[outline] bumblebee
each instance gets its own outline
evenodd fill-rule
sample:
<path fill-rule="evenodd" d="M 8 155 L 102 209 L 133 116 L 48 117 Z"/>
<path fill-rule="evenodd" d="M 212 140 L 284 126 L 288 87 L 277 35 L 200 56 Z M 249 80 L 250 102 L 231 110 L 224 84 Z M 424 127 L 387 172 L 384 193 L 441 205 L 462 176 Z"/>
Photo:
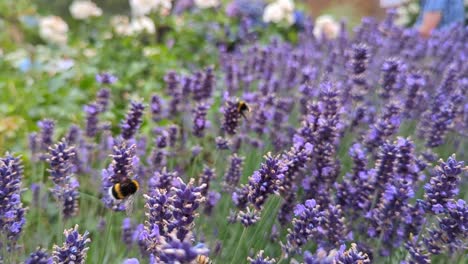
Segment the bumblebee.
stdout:
<path fill-rule="evenodd" d="M 214 263 L 209 259 L 210 258 L 204 255 L 198 255 L 196 259 L 196 264 L 210 264 Z"/>
<path fill-rule="evenodd" d="M 239 101 L 237 104 L 237 109 L 238 113 L 244 117 L 246 119 L 247 119 L 246 112 L 250 112 L 251 111 L 250 108 L 245 101 Z"/>
<path fill-rule="evenodd" d="M 133 209 L 134 195 L 139 189 L 139 184 L 136 180 L 127 178 L 121 182 L 116 183 L 111 187 L 109 189 L 109 195 L 116 201 L 125 203 L 125 207 L 128 215 L 132 210 Z"/>

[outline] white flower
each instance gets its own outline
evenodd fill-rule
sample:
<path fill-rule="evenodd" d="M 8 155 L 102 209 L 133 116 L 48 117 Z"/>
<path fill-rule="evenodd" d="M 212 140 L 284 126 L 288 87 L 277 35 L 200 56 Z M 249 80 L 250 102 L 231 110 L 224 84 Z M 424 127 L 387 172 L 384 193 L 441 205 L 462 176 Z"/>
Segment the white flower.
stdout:
<path fill-rule="evenodd" d="M 61 17 L 55 16 L 48 16 L 40 19 L 39 24 L 39 34 L 43 40 L 47 41 L 51 43 L 60 44 L 62 45 L 67 43 L 67 33 L 69 29 L 66 23 Z"/>
<path fill-rule="evenodd" d="M 195 0 L 195 5 L 198 7 L 203 9 L 215 7 L 219 5 L 219 0 Z"/>
<path fill-rule="evenodd" d="M 277 0 L 277 2 L 276 3 L 283 9 L 290 12 L 294 11 L 295 6 L 293 0 Z"/>
<path fill-rule="evenodd" d="M 111 25 L 116 33 L 119 35 L 124 36 L 128 36 L 133 34 L 133 30 L 128 17 L 124 16 L 113 16 L 110 21 Z"/>
<path fill-rule="evenodd" d="M 267 23 L 279 23 L 283 21 L 284 21 L 290 25 L 294 23 L 294 3 L 290 0 L 278 0 L 278 1 L 268 4 L 265 8 L 263 15 L 263 21 Z"/>
<path fill-rule="evenodd" d="M 405 7 L 399 7 L 401 8 L 397 8 L 397 17 L 395 20 L 395 24 L 399 26 L 405 26 L 409 24 L 410 22 L 410 15 Z"/>
<path fill-rule="evenodd" d="M 152 11 L 156 11 L 159 10 L 161 14 L 168 14 L 172 6 L 172 0 L 129 0 L 129 1 L 133 16 L 137 17 L 146 15 L 152 12 Z"/>
<path fill-rule="evenodd" d="M 420 9 L 419 6 L 419 4 L 415 2 L 412 2 L 412 3 L 408 5 L 408 9 L 409 13 L 416 14 L 418 14 Z"/>
<path fill-rule="evenodd" d="M 133 31 L 133 32 L 137 33 L 144 32 L 152 34 L 155 33 L 155 26 L 153 20 L 152 20 L 149 18 L 144 16 L 140 16 L 142 17 L 133 18 L 131 23 L 131 27 Z"/>
<path fill-rule="evenodd" d="M 70 5 L 69 10 L 73 18 L 80 20 L 84 20 L 89 18 L 90 17 L 98 17 L 102 15 L 102 10 L 93 2 L 86 0 L 76 0 Z"/>
<path fill-rule="evenodd" d="M 323 35 L 328 39 L 332 39 L 336 38 L 339 34 L 340 30 L 340 24 L 336 21 L 335 21 L 333 17 L 329 15 L 323 15 L 318 17 L 315 21 L 313 34 L 317 39 L 321 39 Z"/>

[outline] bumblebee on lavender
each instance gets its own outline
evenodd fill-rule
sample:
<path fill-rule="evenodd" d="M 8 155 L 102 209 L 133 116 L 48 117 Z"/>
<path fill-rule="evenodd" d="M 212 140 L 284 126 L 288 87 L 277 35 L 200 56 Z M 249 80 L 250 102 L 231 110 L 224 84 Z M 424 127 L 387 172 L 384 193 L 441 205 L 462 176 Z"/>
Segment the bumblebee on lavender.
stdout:
<path fill-rule="evenodd" d="M 134 197 L 134 194 L 137 193 L 140 187 L 138 182 L 137 181 L 133 179 L 127 178 L 120 182 L 114 184 L 113 186 L 109 188 L 109 195 L 116 201 L 125 203 L 125 207 L 128 215 L 132 210 L 133 208 Z"/>
<path fill-rule="evenodd" d="M 239 101 L 237 104 L 237 110 L 240 115 L 241 115 L 246 119 L 247 119 L 246 112 L 250 112 L 251 111 L 249 106 L 248 105 L 245 101 Z"/>
<path fill-rule="evenodd" d="M 210 260 L 210 258 L 204 255 L 198 255 L 195 261 L 196 261 L 195 264 L 210 264 L 214 263 Z"/>

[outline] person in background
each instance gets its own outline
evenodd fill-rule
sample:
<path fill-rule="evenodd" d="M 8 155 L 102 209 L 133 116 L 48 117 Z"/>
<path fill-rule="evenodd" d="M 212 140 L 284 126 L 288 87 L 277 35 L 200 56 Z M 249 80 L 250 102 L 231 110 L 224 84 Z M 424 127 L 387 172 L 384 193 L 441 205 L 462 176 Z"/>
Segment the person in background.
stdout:
<path fill-rule="evenodd" d="M 380 0 L 380 6 L 383 8 L 394 8 L 406 3 L 409 0 Z"/>
<path fill-rule="evenodd" d="M 464 0 L 420 0 L 421 11 L 415 25 L 416 28 L 422 36 L 426 38 L 430 36 L 433 30 L 438 29 L 442 29 L 445 27 L 457 22 L 464 22 Z"/>

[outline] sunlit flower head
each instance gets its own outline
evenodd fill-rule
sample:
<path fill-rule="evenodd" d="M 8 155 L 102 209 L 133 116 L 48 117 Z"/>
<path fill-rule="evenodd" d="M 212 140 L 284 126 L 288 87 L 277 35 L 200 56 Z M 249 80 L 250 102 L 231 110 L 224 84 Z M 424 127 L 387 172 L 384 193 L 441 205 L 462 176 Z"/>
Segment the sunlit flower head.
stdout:
<path fill-rule="evenodd" d="M 55 16 L 48 16 L 40 19 L 39 24 L 39 34 L 43 40 L 54 44 L 65 45 L 67 42 L 68 38 L 67 34 L 69 29 L 67 24 L 61 17 Z"/>
<path fill-rule="evenodd" d="M 84 20 L 89 18 L 92 17 L 98 17 L 102 15 L 102 9 L 97 6 L 94 2 L 86 0 L 76 0 L 70 5 L 69 10 L 73 18 L 80 20 Z"/>

